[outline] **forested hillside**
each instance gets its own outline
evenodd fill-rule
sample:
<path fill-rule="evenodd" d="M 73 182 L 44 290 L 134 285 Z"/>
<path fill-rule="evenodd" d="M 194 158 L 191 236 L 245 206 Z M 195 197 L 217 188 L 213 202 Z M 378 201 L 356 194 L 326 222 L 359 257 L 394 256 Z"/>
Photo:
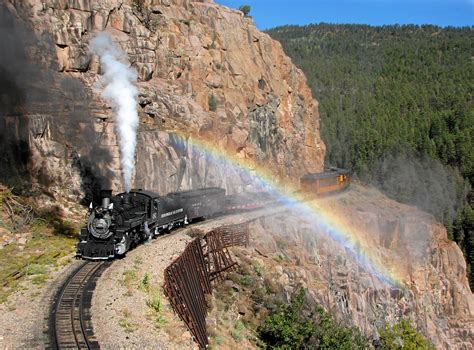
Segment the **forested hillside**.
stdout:
<path fill-rule="evenodd" d="M 267 32 L 281 42 L 286 52 L 305 73 L 314 95 L 320 101 L 321 133 L 327 147 L 326 164 L 352 168 L 361 180 L 373 183 L 398 200 L 417 205 L 432 213 L 445 223 L 452 237 L 462 248 L 469 266 L 471 290 L 474 286 L 474 217 L 472 187 L 474 180 L 474 103 L 473 99 L 474 77 L 474 34 L 472 28 L 442 28 L 434 26 L 390 26 L 374 27 L 362 25 L 320 25 L 278 27 Z"/>

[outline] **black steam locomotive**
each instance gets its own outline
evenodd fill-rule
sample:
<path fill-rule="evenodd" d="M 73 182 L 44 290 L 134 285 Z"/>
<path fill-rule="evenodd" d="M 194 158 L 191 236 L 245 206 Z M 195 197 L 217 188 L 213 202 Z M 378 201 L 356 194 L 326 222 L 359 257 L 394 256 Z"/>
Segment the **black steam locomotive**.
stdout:
<path fill-rule="evenodd" d="M 109 259 L 122 256 L 131 248 L 143 241 L 149 240 L 160 233 L 168 231 L 175 227 L 185 225 L 198 219 L 202 219 L 222 213 L 225 207 L 225 189 L 212 187 L 195 190 L 173 192 L 163 197 L 153 192 L 138 189 L 132 190 L 128 193 L 123 193 L 113 196 L 110 190 L 101 191 L 102 204 L 92 209 L 86 227 L 81 229 L 80 242 L 77 246 L 77 257 L 94 260 Z"/>

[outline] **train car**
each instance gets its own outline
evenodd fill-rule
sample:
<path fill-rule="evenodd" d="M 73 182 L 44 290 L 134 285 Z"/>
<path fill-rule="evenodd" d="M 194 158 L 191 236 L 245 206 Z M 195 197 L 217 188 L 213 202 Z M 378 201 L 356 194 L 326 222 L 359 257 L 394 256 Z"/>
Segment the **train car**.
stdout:
<path fill-rule="evenodd" d="M 176 202 L 181 204 L 184 210 L 187 222 L 191 222 L 198 219 L 204 219 L 218 214 L 223 212 L 225 208 L 224 208 L 223 204 L 225 200 L 225 189 L 214 187 L 200 189 L 176 192 L 172 192 L 167 195 L 167 197 L 171 198 Z"/>
<path fill-rule="evenodd" d="M 272 205 L 277 202 L 278 196 L 273 193 L 265 192 L 245 192 L 226 196 L 225 204 L 227 212 L 240 212 L 259 209 Z"/>
<path fill-rule="evenodd" d="M 348 188 L 350 184 L 351 171 L 346 169 L 334 168 L 330 168 L 321 173 L 309 173 L 304 175 L 300 180 L 300 186 L 301 192 L 310 195 L 319 195 L 328 194 L 344 190 Z"/>

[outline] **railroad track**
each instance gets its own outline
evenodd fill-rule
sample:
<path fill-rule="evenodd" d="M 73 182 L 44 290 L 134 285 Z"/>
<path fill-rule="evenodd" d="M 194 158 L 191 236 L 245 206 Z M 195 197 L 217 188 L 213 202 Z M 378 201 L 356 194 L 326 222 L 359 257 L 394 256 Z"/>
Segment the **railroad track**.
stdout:
<path fill-rule="evenodd" d="M 91 307 L 92 293 L 95 287 L 97 279 L 101 274 L 110 264 L 110 262 L 84 262 L 70 276 L 59 290 L 52 305 L 50 317 L 50 342 L 49 347 L 55 349 L 98 349 L 99 345 L 93 334 L 90 309 Z"/>

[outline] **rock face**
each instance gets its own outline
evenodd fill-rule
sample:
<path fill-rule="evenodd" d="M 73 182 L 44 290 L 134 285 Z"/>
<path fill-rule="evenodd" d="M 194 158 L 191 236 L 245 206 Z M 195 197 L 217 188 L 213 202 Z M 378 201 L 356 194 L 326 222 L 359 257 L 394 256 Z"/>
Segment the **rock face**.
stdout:
<path fill-rule="evenodd" d="M 254 255 L 264 264 L 266 272 L 272 274 L 272 280 L 277 281 L 290 295 L 299 284 L 307 288 L 311 297 L 342 322 L 357 325 L 368 337 L 377 338 L 377 329 L 388 323 L 393 324 L 403 318 L 411 319 L 418 329 L 424 333 L 437 348 L 452 349 L 471 349 L 474 344 L 474 298 L 468 286 L 465 262 L 461 251 L 455 243 L 448 240 L 446 230 L 429 215 L 414 208 L 391 201 L 376 191 L 356 187 L 339 196 L 325 199 L 320 204 L 326 211 L 318 216 L 327 217 L 326 212 L 339 213 L 338 222 L 350 221 L 351 227 L 341 229 L 341 235 L 345 237 L 352 231 L 358 243 L 348 243 L 358 246 L 354 255 L 350 249 L 331 238 L 325 230 L 318 228 L 317 219 L 290 214 L 267 217 L 256 222 L 251 228 L 252 246 L 256 248 Z M 360 258 L 369 255 L 374 256 L 374 263 L 383 269 L 379 278 L 365 267 Z M 390 284 L 383 281 L 386 276 L 391 276 L 401 283 Z"/>
<path fill-rule="evenodd" d="M 325 148 L 319 136 L 319 119 L 317 102 L 313 99 L 302 72 L 293 65 L 280 46 L 267 35 L 257 30 L 250 19 L 243 17 L 241 12 L 217 5 L 210 1 L 166 0 L 138 1 L 107 0 L 103 1 L 74 0 L 12 1 L 6 3 L 11 14 L 32 27 L 45 46 L 42 61 L 57 72 L 45 89 L 59 89 L 64 78 L 81 83 L 83 109 L 77 119 L 62 108 L 60 113 L 42 113 L 41 128 L 52 132 L 42 135 L 41 140 L 29 140 L 33 155 L 31 166 L 53 185 L 64 186 L 78 193 L 94 186 L 98 177 L 109 179 L 111 188 L 122 189 L 118 153 L 111 108 L 101 98 L 97 82 L 100 78 L 100 65 L 97 58 L 88 53 L 88 43 L 95 32 L 106 31 L 127 54 L 132 65 L 138 71 L 140 129 L 136 157 L 135 185 L 163 193 L 178 188 L 189 188 L 214 185 L 226 187 L 229 192 L 240 191 L 250 184 L 245 175 L 227 165 L 212 160 L 193 140 L 205 140 L 208 148 L 225 151 L 226 157 L 244 160 L 250 164 L 264 165 L 281 179 L 298 179 L 300 174 L 322 170 Z M 79 131 L 89 128 L 93 136 L 84 139 Z M 75 136 L 66 135 L 66 129 L 75 129 Z M 73 90 L 68 90 L 68 99 L 74 99 Z M 39 119 L 31 113 L 30 120 Z"/>

